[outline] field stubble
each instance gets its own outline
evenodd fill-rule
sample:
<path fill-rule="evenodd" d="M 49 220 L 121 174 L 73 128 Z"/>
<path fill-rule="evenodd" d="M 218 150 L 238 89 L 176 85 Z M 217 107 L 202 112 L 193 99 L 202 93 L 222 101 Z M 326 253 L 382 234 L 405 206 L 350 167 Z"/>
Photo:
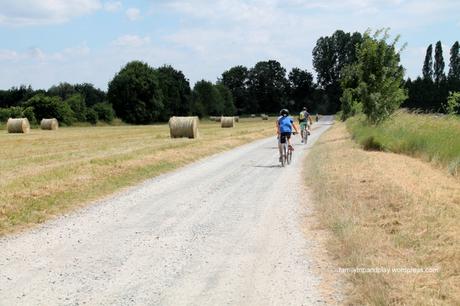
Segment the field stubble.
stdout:
<path fill-rule="evenodd" d="M 2 145 L 0 149 L 0 235 L 37 223 L 89 202 L 146 179 L 177 168 L 206 156 L 223 151 L 248 142 L 274 134 L 274 123 L 253 119 L 241 119 L 234 129 L 222 129 L 218 123 L 203 121 L 200 125 L 200 138 L 196 140 L 188 139 L 170 139 L 168 125 L 84 127 L 61 128 L 56 132 L 34 130 L 25 135 L 17 135 L 0 133 L 0 141 Z"/>

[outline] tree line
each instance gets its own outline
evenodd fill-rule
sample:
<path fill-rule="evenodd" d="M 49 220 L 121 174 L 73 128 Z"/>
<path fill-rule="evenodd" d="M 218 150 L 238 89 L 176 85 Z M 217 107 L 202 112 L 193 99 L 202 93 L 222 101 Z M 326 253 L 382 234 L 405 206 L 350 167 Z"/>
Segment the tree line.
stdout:
<path fill-rule="evenodd" d="M 27 116 L 31 122 L 46 117 L 54 117 L 68 125 L 78 121 L 96 122 L 100 120 L 111 122 L 115 116 L 128 123 L 141 124 L 166 121 L 173 115 L 195 115 L 201 117 L 211 116 L 262 113 L 278 113 L 281 108 L 287 108 L 295 113 L 305 106 L 313 113 L 335 113 L 341 110 L 344 118 L 363 110 L 375 123 L 400 106 L 431 111 L 445 111 L 459 108 L 449 98 L 449 92 L 460 91 L 460 62 L 458 41 L 452 46 L 448 73 L 446 76 L 441 42 L 436 43 L 434 54 L 432 45 L 428 46 L 421 76 L 414 80 L 404 80 L 404 69 L 400 63 L 400 50 L 395 48 L 399 38 L 389 41 L 388 30 L 380 30 L 373 33 L 347 33 L 339 29 L 331 35 L 319 38 L 312 52 L 316 81 L 310 71 L 293 67 L 289 72 L 276 60 L 260 61 L 250 68 L 240 65 L 225 70 L 215 83 L 202 79 L 192 87 L 183 72 L 167 65 L 155 69 L 142 61 L 133 61 L 126 64 L 109 83 L 107 93 L 87 83 L 77 84 L 62 83 L 45 90 L 34 90 L 29 86 L 14 87 L 8 90 L 0 90 L 0 121 L 16 116 Z"/>
<path fill-rule="evenodd" d="M 451 93 L 460 91 L 460 65 L 459 42 L 455 42 L 450 49 L 450 57 L 448 73 L 445 73 L 446 64 L 443 55 L 442 42 L 438 41 L 435 46 L 433 55 L 433 46 L 431 43 L 427 48 L 422 70 L 422 75 L 413 80 L 408 78 L 405 85 L 408 91 L 408 99 L 404 102 L 403 106 L 410 108 L 414 108 L 431 112 L 446 112 L 446 106 L 449 95 Z"/>

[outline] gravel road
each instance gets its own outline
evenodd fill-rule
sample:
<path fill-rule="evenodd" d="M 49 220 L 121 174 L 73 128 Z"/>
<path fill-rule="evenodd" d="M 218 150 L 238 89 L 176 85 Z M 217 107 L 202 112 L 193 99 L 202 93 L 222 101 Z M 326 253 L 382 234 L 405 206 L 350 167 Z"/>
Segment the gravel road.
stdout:
<path fill-rule="evenodd" d="M 268 305 L 309 305 L 326 303 L 319 291 L 320 277 L 312 272 L 313 260 L 309 249 L 315 242 L 304 234 L 302 227 L 303 216 L 311 209 L 308 202 L 303 201 L 301 164 L 310 147 L 329 126 L 331 117 L 323 117 L 306 145 L 300 145 L 300 137 L 296 136 L 293 163 L 284 169 L 279 167 L 275 137 L 259 141 L 210 157 L 174 172 L 149 180 L 112 197 L 23 233 L 0 238 L 0 305 Z"/>

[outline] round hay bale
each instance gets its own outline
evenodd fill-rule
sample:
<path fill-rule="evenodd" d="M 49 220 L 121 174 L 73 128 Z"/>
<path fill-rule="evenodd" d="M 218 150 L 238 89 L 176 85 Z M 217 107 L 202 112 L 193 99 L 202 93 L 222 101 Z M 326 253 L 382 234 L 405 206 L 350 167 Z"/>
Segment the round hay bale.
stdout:
<path fill-rule="evenodd" d="M 217 117 L 215 117 L 215 121 L 219 123 L 221 122 L 221 116 Z"/>
<path fill-rule="evenodd" d="M 44 130 L 57 130 L 59 126 L 58 120 L 54 118 L 50 118 L 52 119 L 42 119 L 40 125 L 41 129 Z"/>
<path fill-rule="evenodd" d="M 257 116 L 255 114 L 251 114 L 251 118 L 255 118 Z"/>
<path fill-rule="evenodd" d="M 264 114 L 261 114 L 261 119 L 264 120 L 268 120 L 268 115 Z"/>
<path fill-rule="evenodd" d="M 178 138 L 185 137 L 194 139 L 198 137 L 198 117 L 178 117 L 174 116 L 170 118 L 169 122 L 170 134 L 171 138 Z"/>
<path fill-rule="evenodd" d="M 224 128 L 233 128 L 235 123 L 235 118 L 233 117 L 226 117 L 222 116 L 221 119 L 221 127 Z"/>
<path fill-rule="evenodd" d="M 235 122 L 239 122 L 239 116 L 234 116 Z"/>
<path fill-rule="evenodd" d="M 9 118 L 7 122 L 7 127 L 8 133 L 28 133 L 30 130 L 30 126 L 29 122 L 27 118 Z"/>
<path fill-rule="evenodd" d="M 210 121 L 215 121 L 217 117 L 215 116 L 211 116 L 209 117 Z"/>

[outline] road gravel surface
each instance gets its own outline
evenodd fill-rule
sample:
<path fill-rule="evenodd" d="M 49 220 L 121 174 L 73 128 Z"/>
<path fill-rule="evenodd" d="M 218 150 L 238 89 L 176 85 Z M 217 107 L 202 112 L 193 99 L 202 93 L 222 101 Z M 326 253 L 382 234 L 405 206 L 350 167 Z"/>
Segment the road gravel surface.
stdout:
<path fill-rule="evenodd" d="M 300 136 L 294 137 L 295 150 L 292 164 L 284 168 L 279 167 L 276 137 L 264 139 L 205 159 L 168 174 L 157 177 L 89 206 L 22 233 L 0 238 L 0 305 L 304 305 L 327 304 L 319 289 L 321 277 L 313 272 L 314 258 L 310 250 L 316 242 L 302 231 L 305 214 L 312 213 L 303 186 L 302 162 L 309 149 L 323 132 L 332 124 L 332 117 L 325 117 L 316 126 L 307 145 L 300 144 Z"/>

